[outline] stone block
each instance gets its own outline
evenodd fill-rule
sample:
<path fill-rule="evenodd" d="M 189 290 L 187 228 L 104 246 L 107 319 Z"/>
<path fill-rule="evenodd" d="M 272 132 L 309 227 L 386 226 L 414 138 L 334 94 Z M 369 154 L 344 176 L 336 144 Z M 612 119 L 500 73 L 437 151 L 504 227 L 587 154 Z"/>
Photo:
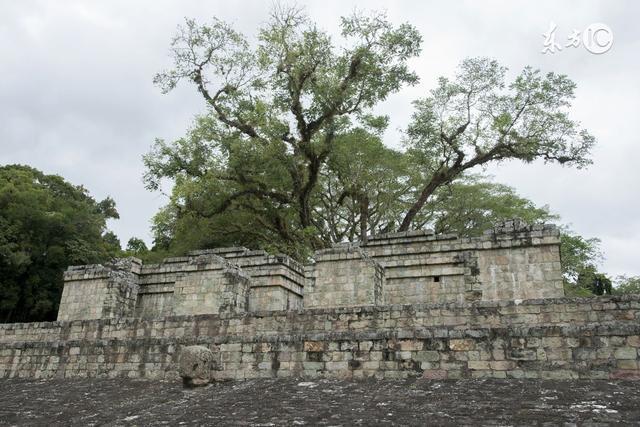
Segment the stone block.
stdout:
<path fill-rule="evenodd" d="M 514 360 L 537 360 L 537 351 L 534 349 L 512 349 L 509 354 L 509 359 Z"/>
<path fill-rule="evenodd" d="M 425 362 L 432 362 L 439 361 L 440 359 L 440 352 L 436 351 L 417 351 L 413 357 L 415 360 Z"/>
<path fill-rule="evenodd" d="M 449 340 L 449 348 L 454 351 L 467 351 L 472 350 L 475 348 L 475 344 L 474 340 L 468 339 L 453 339 Z"/>
<path fill-rule="evenodd" d="M 444 370 L 425 370 L 423 373 L 423 378 L 431 380 L 442 380 L 447 379 L 448 375 L 448 372 Z"/>
<path fill-rule="evenodd" d="M 325 368 L 329 371 L 341 371 L 349 369 L 349 366 L 348 362 L 344 361 L 339 361 L 341 362 L 326 362 L 325 364 Z"/>
<path fill-rule="evenodd" d="M 511 361 L 491 361 L 490 360 L 489 365 L 492 370 L 500 371 L 513 370 L 517 366 L 515 362 Z"/>
<path fill-rule="evenodd" d="M 416 340 L 400 340 L 399 342 L 400 350 L 407 351 L 409 351 L 422 350 L 423 346 L 423 342 Z"/>
<path fill-rule="evenodd" d="M 183 347 L 180 352 L 179 371 L 179 375 L 183 380 L 183 384 L 188 387 L 200 386 L 208 384 L 211 380 L 212 376 L 212 372 L 215 368 L 215 360 L 214 355 L 207 347 L 195 345 Z"/>
<path fill-rule="evenodd" d="M 614 371 L 608 376 L 612 379 L 625 380 L 640 380 L 640 371 L 638 370 L 633 370 L 619 369 Z"/>
<path fill-rule="evenodd" d="M 630 359 L 620 359 L 616 361 L 616 367 L 620 369 L 627 370 L 637 370 L 639 369 L 639 365 L 638 361 Z"/>
<path fill-rule="evenodd" d="M 614 355 L 616 359 L 628 359 L 633 360 L 638 359 L 638 349 L 633 347 L 623 347 L 619 348 L 614 351 Z"/>
<path fill-rule="evenodd" d="M 489 370 L 490 366 L 488 361 L 469 361 L 468 364 L 468 368 L 472 370 Z"/>
<path fill-rule="evenodd" d="M 640 347 L 640 336 L 629 336 L 631 337 L 627 337 L 627 345 L 631 346 L 632 347 Z"/>
<path fill-rule="evenodd" d="M 304 351 L 313 352 L 319 352 L 324 351 L 325 347 L 325 343 L 321 341 L 305 341 L 304 344 Z"/>
<path fill-rule="evenodd" d="M 579 375 L 577 372 L 568 370 L 555 370 L 551 371 L 542 371 L 539 376 L 544 379 L 563 380 L 570 380 L 579 379 Z"/>

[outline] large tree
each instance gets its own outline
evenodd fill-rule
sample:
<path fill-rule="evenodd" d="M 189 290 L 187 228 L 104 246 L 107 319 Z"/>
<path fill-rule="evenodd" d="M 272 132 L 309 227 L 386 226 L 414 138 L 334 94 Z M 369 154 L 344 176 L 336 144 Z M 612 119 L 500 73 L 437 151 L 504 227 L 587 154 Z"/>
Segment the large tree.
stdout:
<path fill-rule="evenodd" d="M 62 275 L 67 266 L 101 262 L 116 254 L 120 249 L 114 234 L 106 231 L 106 219 L 118 217 L 113 199 L 107 198 L 99 202 L 93 199 L 83 187 L 73 185 L 56 175 L 48 175 L 27 166 L 13 165 L 0 167 L 0 322 L 55 320 L 63 284 Z"/>
<path fill-rule="evenodd" d="M 390 231 L 393 231 L 408 202 L 406 198 L 413 190 L 411 167 L 408 163 L 409 159 L 403 153 L 385 146 L 380 137 L 380 133 L 361 128 L 336 137 L 335 145 L 326 165 L 321 171 L 321 177 L 314 201 L 314 209 L 321 238 L 327 244 L 344 241 L 366 240 L 367 235 Z"/>
<path fill-rule="evenodd" d="M 475 218 L 459 218 L 458 225 L 443 217 L 442 200 L 463 204 L 464 197 L 446 191 L 473 191 L 468 187 L 450 187 L 475 168 L 491 163 L 514 159 L 530 162 L 538 159 L 581 167 L 588 164 L 593 138 L 568 116 L 575 85 L 565 76 L 527 68 L 508 85 L 505 81 L 506 69 L 492 60 L 481 58 L 464 60 L 455 79 L 441 78 L 429 96 L 416 102 L 412 121 L 405 133 L 403 150 L 392 149 L 382 142 L 388 118 L 371 115 L 372 107 L 403 85 L 416 83 L 417 77 L 407 69 L 407 60 L 419 52 L 420 37 L 411 25 L 393 26 L 379 15 L 342 18 L 342 46 L 320 30 L 297 10 L 276 8 L 270 21 L 261 29 L 255 45 L 220 20 L 208 25 L 199 25 L 189 19 L 172 43 L 174 68 L 157 76 L 156 81 L 167 92 L 183 80 L 192 83 L 203 97 L 208 111 L 198 116 L 186 136 L 170 143 L 159 139 L 145 159 L 147 187 L 156 191 L 167 177 L 173 184 L 169 204 L 154 218 L 155 248 L 180 253 L 192 248 L 235 244 L 278 250 L 302 258 L 315 249 L 337 241 L 366 239 L 367 234 L 432 226 L 443 230 L 467 224 L 465 232 L 485 225 L 501 215 L 483 218 L 477 207 L 469 206 Z M 506 188 L 477 189 L 502 191 L 502 204 L 511 203 Z"/>
<path fill-rule="evenodd" d="M 428 97 L 415 101 L 415 111 L 407 132 L 406 144 L 408 151 L 415 159 L 423 176 L 413 203 L 407 211 L 398 230 L 408 230 L 418 214 L 433 195 L 441 186 L 453 181 L 465 172 L 482 165 L 512 159 L 530 162 L 538 159 L 581 167 L 589 164 L 589 153 L 595 139 L 576 122 L 568 118 L 575 85 L 567 76 L 550 73 L 544 75 L 528 66 L 508 85 L 505 80 L 506 68 L 487 58 L 471 58 L 463 61 L 454 80 L 442 77 Z"/>
<path fill-rule="evenodd" d="M 202 152 L 210 157 L 202 163 L 189 152 L 190 161 L 180 162 L 173 147 L 159 140 L 153 153 L 145 159 L 148 167 L 147 184 L 154 189 L 163 177 L 198 180 L 206 175 L 210 197 L 217 202 L 204 215 L 213 216 L 238 208 L 267 234 L 277 234 L 281 240 L 293 243 L 310 236 L 312 246 L 319 246 L 312 203 L 322 169 L 334 148 L 336 136 L 348 132 L 369 117 L 372 107 L 403 86 L 416 83 L 418 77 L 408 69 L 407 60 L 419 54 L 421 38 L 415 28 L 407 24 L 393 26 L 380 14 L 366 16 L 357 14 L 341 20 L 341 43 L 319 28 L 297 9 L 276 6 L 269 21 L 261 30 L 255 44 L 219 19 L 202 26 L 189 19 L 172 42 L 173 68 L 157 75 L 155 80 L 166 93 L 183 80 L 193 84 L 207 104 L 208 114 L 200 120 L 195 140 L 181 145 L 197 145 L 195 156 Z"/>

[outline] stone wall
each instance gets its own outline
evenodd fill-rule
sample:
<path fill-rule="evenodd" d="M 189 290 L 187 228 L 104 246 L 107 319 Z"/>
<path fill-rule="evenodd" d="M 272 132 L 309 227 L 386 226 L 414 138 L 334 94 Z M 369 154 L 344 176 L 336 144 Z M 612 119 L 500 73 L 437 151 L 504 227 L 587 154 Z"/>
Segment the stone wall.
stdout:
<path fill-rule="evenodd" d="M 135 316 L 153 318 L 173 315 L 218 314 L 224 298 L 248 298 L 248 304 L 233 302 L 235 311 L 281 310 L 391 304 L 412 304 L 563 297 L 558 230 L 552 225 L 529 225 L 517 220 L 509 220 L 500 224 L 481 237 L 459 238 L 454 235 L 437 235 L 425 230 L 371 236 L 366 243 L 341 244 L 315 253 L 311 264 L 304 267 L 286 256 L 234 247 L 194 251 L 183 257 L 166 258 L 161 264 L 143 265 L 136 259 L 120 260 L 114 265 L 71 267 L 65 276 L 66 282 L 58 320 L 86 319 Z M 234 291 L 232 284 L 238 284 L 242 287 Z"/>
<path fill-rule="evenodd" d="M 230 262 L 236 265 L 251 277 L 251 287 L 249 301 L 249 311 L 267 310 L 271 311 L 284 310 L 295 310 L 303 307 L 303 289 L 305 281 L 303 266 L 285 255 L 270 255 L 262 250 L 248 250 L 244 248 L 234 248 L 234 252 L 224 252 L 223 256 Z M 209 253 L 221 250 L 192 251 L 190 254 Z"/>
<path fill-rule="evenodd" d="M 315 255 L 315 263 L 308 266 L 305 272 L 307 279 L 304 298 L 304 308 L 323 308 L 356 306 L 379 305 L 383 304 L 384 271 L 381 265 L 373 260 L 363 249 L 357 246 L 341 245 L 333 248 L 317 251 Z"/>
<path fill-rule="evenodd" d="M 417 376 L 432 378 L 492 377 L 640 379 L 639 360 L 640 338 L 640 296 L 529 300 L 522 303 L 499 301 L 480 301 L 470 304 L 396 305 L 192 316 L 176 316 L 159 319 L 129 318 L 0 325 L 0 377 L 138 377 L 162 379 L 176 378 L 180 350 L 184 345 L 201 344 L 215 352 L 213 379 L 298 376 L 311 377 L 325 376 L 355 378 L 372 376 L 390 378 Z"/>
<path fill-rule="evenodd" d="M 480 300 L 506 300 L 540 298 L 555 298 L 564 296 L 559 247 L 560 242 L 559 231 L 554 225 L 539 224 L 529 225 L 519 220 L 510 220 L 500 224 L 480 237 L 460 238 L 454 234 L 436 234 L 427 230 L 421 230 L 372 236 L 362 247 L 371 257 L 383 266 L 385 273 L 384 301 L 394 304 L 456 302 Z"/>
<path fill-rule="evenodd" d="M 206 314 L 217 314 L 223 304 L 232 303 L 235 311 L 276 310 L 293 310 L 301 308 L 304 283 L 304 269 L 300 264 L 283 255 L 270 255 L 263 251 L 252 251 L 245 248 L 221 248 L 209 250 L 192 251 L 187 256 L 167 258 L 160 264 L 142 265 L 141 261 L 134 258 L 121 259 L 105 265 L 94 265 L 71 267 L 65 274 L 65 285 L 57 320 L 92 319 L 118 317 L 132 317 L 155 318 L 173 315 Z"/>
<path fill-rule="evenodd" d="M 58 320 L 109 318 L 129 317 L 134 316 L 138 292 L 137 274 L 140 269 L 141 262 L 134 258 L 116 260 L 112 263 L 105 265 L 91 265 L 71 267 L 66 271 L 64 277 L 65 283 L 59 307 Z"/>
<path fill-rule="evenodd" d="M 278 310 L 297 309 L 302 307 L 302 297 L 304 282 L 304 274 L 302 266 L 287 256 L 281 255 L 270 255 L 260 250 L 250 250 L 240 247 L 233 247 L 205 250 L 191 251 L 186 257 L 176 257 L 165 259 L 162 263 L 142 266 L 139 278 L 140 283 L 139 314 L 145 317 L 160 317 L 173 314 L 172 310 L 174 286 L 178 275 L 196 259 L 205 256 L 219 256 L 238 268 L 250 278 L 249 302 L 248 310 Z"/>
<path fill-rule="evenodd" d="M 183 266 L 180 273 L 176 277 L 173 300 L 174 313 L 179 316 L 184 315 L 213 314 L 231 312 L 231 313 L 246 312 L 248 308 L 250 282 L 249 277 L 236 266 L 231 264 L 220 256 L 209 254 L 195 257 L 190 259 L 187 265 Z"/>
<path fill-rule="evenodd" d="M 175 378 L 182 347 L 201 344 L 213 352 L 211 379 L 296 376 L 461 378 L 466 377 L 606 378 L 640 378 L 640 296 L 563 299 L 558 230 L 553 226 L 507 221 L 480 237 L 466 238 L 420 231 L 373 236 L 363 244 L 338 245 L 315 253 L 313 263 L 304 267 L 287 257 L 238 247 L 190 252 L 187 256 L 166 259 L 161 264 L 143 265 L 137 259 L 126 259 L 102 266 L 71 267 L 65 274 L 65 286 L 57 322 L 0 325 L 0 377 L 120 377 Z"/>

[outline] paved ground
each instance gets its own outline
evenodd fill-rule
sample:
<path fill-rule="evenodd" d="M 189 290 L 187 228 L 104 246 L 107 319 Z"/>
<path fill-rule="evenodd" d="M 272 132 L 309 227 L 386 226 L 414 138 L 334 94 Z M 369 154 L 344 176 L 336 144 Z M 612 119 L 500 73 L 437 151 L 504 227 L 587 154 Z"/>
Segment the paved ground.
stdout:
<path fill-rule="evenodd" d="M 382 381 L 294 380 L 257 380 L 223 383 L 195 389 L 184 389 L 177 383 L 130 380 L 0 380 L 0 425 L 232 425 L 255 426 L 290 425 L 523 425 L 559 424 L 598 425 L 612 423 L 640 424 L 640 382 L 581 381 L 487 380 L 437 381 L 415 380 Z"/>

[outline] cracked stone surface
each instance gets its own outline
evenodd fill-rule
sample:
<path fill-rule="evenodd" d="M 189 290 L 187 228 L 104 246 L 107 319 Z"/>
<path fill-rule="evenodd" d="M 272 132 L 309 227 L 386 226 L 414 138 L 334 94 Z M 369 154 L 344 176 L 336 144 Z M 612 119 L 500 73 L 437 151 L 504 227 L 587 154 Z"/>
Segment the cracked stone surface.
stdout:
<path fill-rule="evenodd" d="M 186 389 L 178 382 L 163 382 L 142 380 L 69 379 L 65 380 L 0 380 L 0 425 L 107 425 L 114 426 L 145 425 L 230 425 L 253 426 L 306 425 L 348 426 L 355 425 L 568 425 L 640 424 L 640 382 L 624 381 L 482 380 L 439 381 L 417 380 L 381 380 L 345 381 L 329 379 L 264 379 L 210 384 L 204 388 Z"/>

